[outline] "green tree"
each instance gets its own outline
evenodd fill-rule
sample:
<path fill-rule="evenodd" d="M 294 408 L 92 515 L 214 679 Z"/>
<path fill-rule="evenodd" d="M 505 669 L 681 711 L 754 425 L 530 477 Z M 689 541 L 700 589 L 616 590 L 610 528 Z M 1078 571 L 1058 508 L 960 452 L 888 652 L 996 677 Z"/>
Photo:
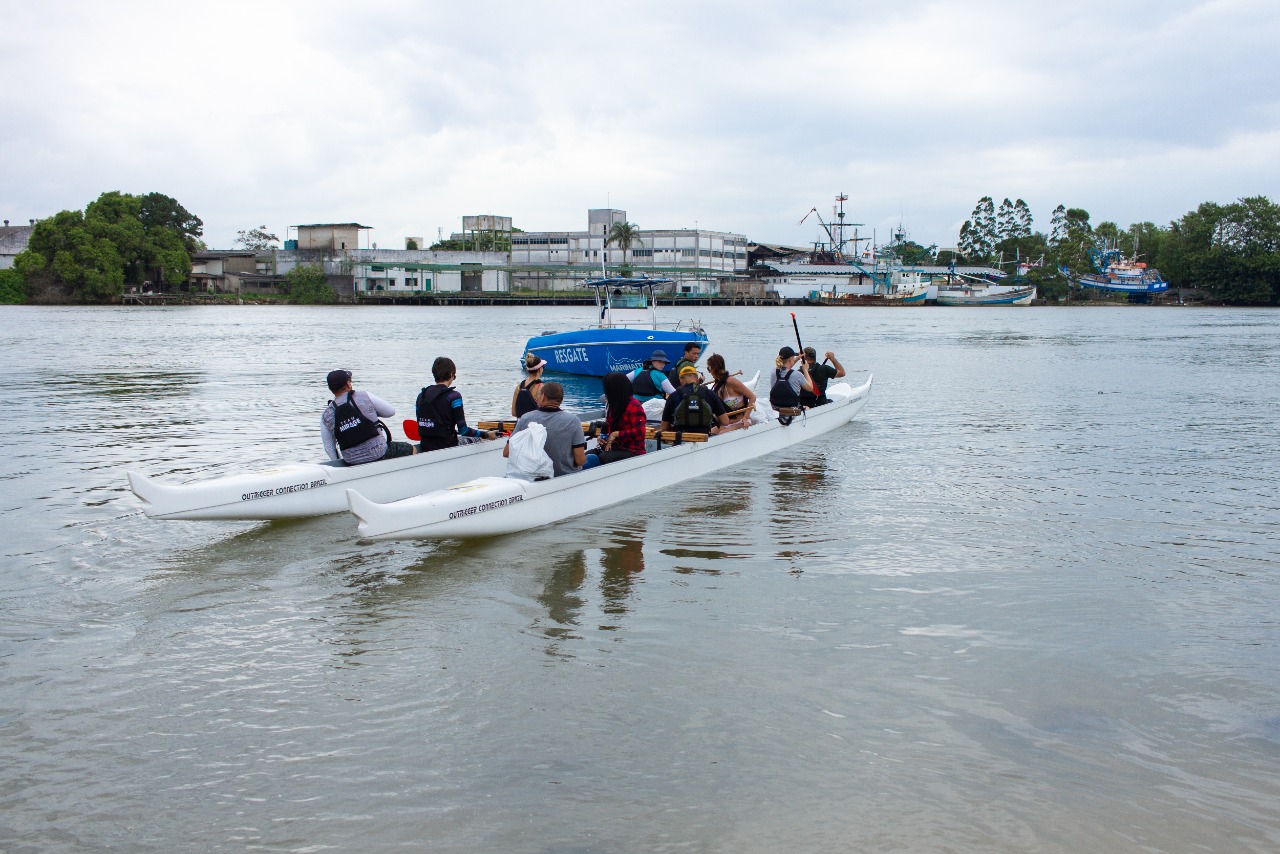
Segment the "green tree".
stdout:
<path fill-rule="evenodd" d="M 0 270 L 0 304 L 20 304 L 25 303 L 27 298 L 24 278 L 21 272 L 16 269 L 11 268 Z"/>
<path fill-rule="evenodd" d="M 84 211 L 63 211 L 35 225 L 26 249 L 15 261 L 29 288 L 34 285 L 43 293 L 60 293 L 66 298 L 84 302 L 112 301 L 120 297 L 125 285 L 176 286 L 186 282 L 191 270 L 188 240 L 194 245 L 193 229 L 198 233 L 200 222 L 169 197 L 156 193 L 140 197 L 111 190 L 86 206 Z"/>
<path fill-rule="evenodd" d="M 1207 201 L 1172 224 L 1159 241 L 1158 266 L 1173 286 L 1183 288 L 1196 288 L 1212 299 L 1229 304 L 1280 304 L 1280 208 L 1264 196 L 1244 198 L 1226 206 Z"/>
<path fill-rule="evenodd" d="M 406 238 L 406 251 L 412 251 L 419 249 L 418 241 L 412 238 Z"/>
<path fill-rule="evenodd" d="M 140 206 L 139 215 L 144 227 L 149 233 L 161 229 L 167 229 L 180 235 L 186 252 L 190 255 L 201 249 L 204 244 L 199 239 L 203 233 L 203 224 L 200 218 L 189 212 L 173 198 L 157 192 L 151 192 L 139 198 Z"/>
<path fill-rule="evenodd" d="M 296 304 L 331 304 L 337 302 L 337 294 L 329 284 L 322 268 L 315 265 L 302 265 L 290 270 L 284 277 L 286 290 L 290 301 Z"/>
<path fill-rule="evenodd" d="M 631 222 L 616 222 L 611 227 L 606 240 L 606 247 L 610 244 L 614 244 L 623 250 L 623 264 L 629 266 L 628 253 L 633 245 L 640 243 L 640 228 Z"/>
<path fill-rule="evenodd" d="M 989 196 L 984 196 L 975 207 L 970 218 L 962 225 L 958 250 L 969 259 L 977 261 L 990 261 L 997 242 L 997 223 L 993 199 Z"/>
<path fill-rule="evenodd" d="M 238 246 L 245 250 L 258 251 L 274 249 L 279 242 L 279 238 L 275 234 L 268 232 L 265 224 L 253 229 L 239 231 L 233 245 Z"/>

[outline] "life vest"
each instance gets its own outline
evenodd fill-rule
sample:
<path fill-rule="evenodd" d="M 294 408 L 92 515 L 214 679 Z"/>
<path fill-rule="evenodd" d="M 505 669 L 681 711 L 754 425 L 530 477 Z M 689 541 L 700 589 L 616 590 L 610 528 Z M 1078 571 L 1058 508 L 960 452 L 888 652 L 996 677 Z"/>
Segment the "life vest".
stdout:
<path fill-rule="evenodd" d="M 705 400 L 697 386 L 682 386 L 678 391 L 681 398 L 677 404 L 672 416 L 672 425 L 677 431 L 708 433 L 717 420 L 711 405 Z"/>
<path fill-rule="evenodd" d="M 422 444 L 436 449 L 458 445 L 458 436 L 447 395 L 452 389 L 438 383 L 422 389 L 416 401 L 416 415 Z"/>
<path fill-rule="evenodd" d="M 639 397 L 665 396 L 660 384 L 667 377 L 652 366 L 650 362 L 648 367 L 642 367 L 632 374 L 633 394 Z"/>
<path fill-rule="evenodd" d="M 789 378 L 795 370 L 789 368 L 785 373 L 780 369 L 776 369 L 774 375 L 774 381 L 769 394 L 770 403 L 776 409 L 795 409 L 800 407 L 800 398 L 789 382 Z"/>
<path fill-rule="evenodd" d="M 371 440 L 380 435 L 381 431 L 380 423 L 376 420 L 371 420 L 366 417 L 354 400 L 355 391 L 351 391 L 347 396 L 347 400 L 341 405 L 331 402 L 334 407 L 334 432 L 337 445 L 343 452 Z"/>

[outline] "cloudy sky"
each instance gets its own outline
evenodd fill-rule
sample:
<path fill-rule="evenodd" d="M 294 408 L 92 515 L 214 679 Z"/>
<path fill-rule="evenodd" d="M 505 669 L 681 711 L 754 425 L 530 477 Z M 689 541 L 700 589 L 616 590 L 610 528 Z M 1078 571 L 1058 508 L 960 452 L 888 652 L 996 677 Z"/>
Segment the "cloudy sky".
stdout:
<path fill-rule="evenodd" d="M 282 238 L 291 224 L 356 221 L 375 227 L 370 239 L 387 248 L 457 230 L 463 214 L 505 214 L 526 230 L 583 229 L 588 207 L 620 207 L 641 228 L 701 227 L 742 233 L 755 240 L 805 245 L 817 237 L 814 218 L 798 223 L 812 207 L 829 216 L 836 192 L 847 192 L 849 217 L 882 237 L 901 220 L 918 243 L 953 245 L 960 225 L 982 195 L 1026 199 L 1042 231 L 1057 203 L 1088 209 L 1094 221 L 1167 223 L 1201 203 L 1261 194 L 1280 200 L 1280 4 L 1274 0 L 1063 0 L 1050 4 L 1022 0 L 790 2 L 425 2 L 80 2 L 0 0 L 0 215 L 17 223 L 83 206 L 106 190 L 166 193 L 203 219 L 210 247 L 229 248 L 238 231 L 263 224 Z"/>

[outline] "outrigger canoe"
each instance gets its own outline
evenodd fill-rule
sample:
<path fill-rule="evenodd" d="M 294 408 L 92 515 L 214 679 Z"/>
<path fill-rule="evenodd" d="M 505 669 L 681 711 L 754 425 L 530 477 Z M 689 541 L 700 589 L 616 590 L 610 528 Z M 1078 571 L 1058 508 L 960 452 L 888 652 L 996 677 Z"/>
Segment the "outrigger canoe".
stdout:
<path fill-rule="evenodd" d="M 143 502 L 146 515 L 157 519 L 212 520 L 275 520 L 341 513 L 347 510 L 346 490 L 354 488 L 379 501 L 394 501 L 453 485 L 476 476 L 479 472 L 503 472 L 502 440 L 492 440 L 354 466 L 336 462 L 294 463 L 260 471 L 185 483 L 164 482 L 135 472 L 127 472 L 131 489 Z"/>
<path fill-rule="evenodd" d="M 871 376 L 855 389 L 844 382 L 832 386 L 826 391 L 832 403 L 808 410 L 785 426 L 776 419 L 698 441 L 684 441 L 651 453 L 556 478 L 532 482 L 503 477 L 481 477 L 427 494 L 383 504 L 353 487 L 346 494 L 351 512 L 357 517 L 359 536 L 368 539 L 438 539 L 494 536 L 539 527 L 640 496 L 813 439 L 850 422 L 865 405 L 872 383 Z"/>

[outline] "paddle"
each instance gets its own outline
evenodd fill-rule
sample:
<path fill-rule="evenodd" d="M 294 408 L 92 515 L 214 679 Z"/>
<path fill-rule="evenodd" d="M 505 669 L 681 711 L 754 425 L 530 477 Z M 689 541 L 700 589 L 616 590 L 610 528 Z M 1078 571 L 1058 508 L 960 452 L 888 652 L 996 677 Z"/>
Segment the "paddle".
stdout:
<path fill-rule="evenodd" d="M 403 430 L 407 438 L 413 441 L 421 441 L 418 425 L 416 419 L 405 419 L 403 422 Z"/>

